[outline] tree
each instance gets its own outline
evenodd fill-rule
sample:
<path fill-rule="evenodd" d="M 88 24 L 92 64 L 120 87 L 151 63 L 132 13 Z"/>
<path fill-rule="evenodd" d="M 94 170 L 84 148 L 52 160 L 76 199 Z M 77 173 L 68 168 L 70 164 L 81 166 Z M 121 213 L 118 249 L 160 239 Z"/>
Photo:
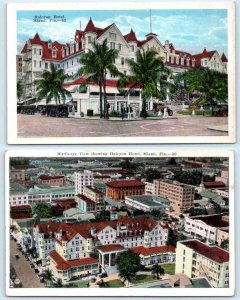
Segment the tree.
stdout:
<path fill-rule="evenodd" d="M 206 215 L 207 213 L 206 209 L 204 208 L 191 207 L 189 210 L 189 216 L 193 216 Z"/>
<path fill-rule="evenodd" d="M 127 250 L 127 251 L 120 253 L 118 257 L 117 258 L 117 262 L 116 260 L 118 271 L 119 271 L 119 275 L 123 280 L 124 281 L 133 282 L 136 277 L 136 273 L 140 270 L 141 265 L 140 263 L 140 259 L 139 255 L 135 253 L 130 250 Z"/>
<path fill-rule="evenodd" d="M 176 246 L 177 240 L 177 234 L 170 228 L 168 232 L 168 238 L 166 244 L 169 246 Z"/>
<path fill-rule="evenodd" d="M 105 210 L 102 211 L 96 215 L 96 216 L 95 220 L 98 221 L 106 221 L 110 220 L 110 212 Z"/>
<path fill-rule="evenodd" d="M 195 93 L 197 92 L 201 94 L 201 104 L 207 104 L 213 107 L 218 102 L 223 103 L 227 103 L 228 99 L 228 74 L 221 73 L 211 69 L 201 67 L 203 68 L 192 69 L 185 72 L 181 75 L 181 79 L 185 82 L 187 91 L 190 93 Z"/>
<path fill-rule="evenodd" d="M 107 107 L 106 84 L 106 76 L 107 72 L 114 76 L 122 76 L 121 72 L 119 72 L 114 63 L 118 56 L 118 51 L 114 49 L 109 49 L 107 45 L 107 39 L 105 39 L 101 45 L 95 42 L 92 45 L 92 49 L 88 49 L 88 52 L 84 54 L 81 60 L 82 67 L 78 70 L 77 75 L 80 76 L 84 75 L 87 76 L 86 82 L 90 82 L 92 81 L 98 84 L 99 88 L 100 104 L 100 117 L 106 117 L 107 111 Z"/>
<path fill-rule="evenodd" d="M 52 210 L 51 206 L 47 203 L 37 203 L 33 208 L 33 214 L 35 214 L 40 218 L 51 218 L 53 216 L 52 211 Z"/>
<path fill-rule="evenodd" d="M 222 241 L 220 247 L 226 250 L 229 250 L 229 239 L 226 239 Z"/>
<path fill-rule="evenodd" d="M 22 96 L 24 91 L 24 89 L 23 84 L 19 81 L 17 83 L 17 97 L 19 101 Z"/>
<path fill-rule="evenodd" d="M 54 285 L 55 287 L 60 288 L 63 286 L 62 280 L 59 278 Z"/>
<path fill-rule="evenodd" d="M 161 172 L 156 169 L 153 169 L 151 168 L 147 170 L 145 174 L 146 178 L 146 181 L 149 182 L 153 182 L 153 180 L 162 178 L 162 176 Z"/>
<path fill-rule="evenodd" d="M 165 274 L 165 271 L 160 265 L 156 264 L 152 267 L 152 273 L 158 280 L 160 277 L 160 276 Z"/>
<path fill-rule="evenodd" d="M 56 103 L 57 104 L 61 104 L 61 99 L 65 102 L 67 96 L 71 97 L 71 93 L 63 87 L 63 84 L 68 77 L 69 76 L 65 74 L 63 69 L 57 69 L 57 68 L 52 62 L 50 65 L 50 70 L 44 70 L 42 74 L 42 79 L 35 80 L 37 95 L 37 99 L 39 100 L 43 100 L 41 99 L 46 98 L 46 103 L 48 103 L 53 99 L 55 99 Z"/>
<path fill-rule="evenodd" d="M 131 94 L 137 88 L 141 88 L 142 104 L 142 108 L 141 115 L 143 118 L 147 118 L 146 106 L 146 102 L 148 97 L 153 96 L 158 97 L 160 100 L 165 92 L 162 86 L 158 87 L 159 83 L 161 80 L 161 75 L 166 74 L 166 69 L 162 59 L 155 50 L 151 50 L 143 51 L 145 50 L 140 50 L 136 52 L 136 62 L 128 58 L 127 62 L 130 68 L 130 75 L 123 77 L 120 81 L 120 87 L 123 88 L 130 85 L 130 87 L 125 91 L 125 95 Z"/>
<path fill-rule="evenodd" d="M 158 218 L 161 217 L 162 217 L 163 213 L 160 209 L 154 209 L 151 211 L 151 215 Z"/>
<path fill-rule="evenodd" d="M 47 269 L 44 273 L 44 277 L 43 275 L 44 281 L 46 281 L 47 286 L 50 286 L 51 282 L 52 283 L 54 276 L 51 270 Z"/>

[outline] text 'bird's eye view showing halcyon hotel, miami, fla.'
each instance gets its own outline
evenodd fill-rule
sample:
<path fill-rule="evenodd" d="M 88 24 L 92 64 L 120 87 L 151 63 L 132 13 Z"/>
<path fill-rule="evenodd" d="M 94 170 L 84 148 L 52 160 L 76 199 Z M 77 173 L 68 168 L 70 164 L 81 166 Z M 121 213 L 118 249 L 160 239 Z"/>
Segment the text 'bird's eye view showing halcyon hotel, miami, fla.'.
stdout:
<path fill-rule="evenodd" d="M 17 11 L 17 46 L 16 65 L 17 81 L 16 85 L 18 137 L 96 137 L 113 136 L 117 137 L 172 136 L 228 136 L 228 120 L 229 83 L 228 76 L 228 26 L 227 9 L 207 9 L 171 10 L 161 10 L 97 11 Z"/>
<path fill-rule="evenodd" d="M 232 240 L 229 219 L 229 209 L 233 200 L 229 195 L 229 173 L 230 169 L 229 157 L 124 157 L 57 158 L 53 157 L 9 157 L 9 164 L 9 225 L 10 239 L 9 243 L 10 255 L 8 284 L 11 290 L 26 288 L 132 288 L 166 288 L 170 291 L 176 288 L 229 288 L 231 279 L 230 261 L 234 258 L 230 252 Z"/>

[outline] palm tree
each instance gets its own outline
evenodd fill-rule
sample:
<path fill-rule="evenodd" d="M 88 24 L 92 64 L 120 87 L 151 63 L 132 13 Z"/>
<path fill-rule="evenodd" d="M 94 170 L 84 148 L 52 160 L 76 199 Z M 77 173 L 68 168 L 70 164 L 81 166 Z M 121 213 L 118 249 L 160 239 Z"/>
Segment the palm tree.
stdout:
<path fill-rule="evenodd" d="M 54 285 L 56 287 L 61 288 L 63 285 L 62 280 L 59 278 Z"/>
<path fill-rule="evenodd" d="M 54 276 L 51 270 L 47 269 L 44 274 L 44 280 L 46 281 L 47 285 L 50 285 L 52 283 Z"/>
<path fill-rule="evenodd" d="M 63 84 L 68 77 L 69 76 L 65 74 L 63 69 L 57 69 L 57 68 L 52 62 L 50 65 L 50 70 L 44 70 L 42 74 L 42 79 L 35 80 L 37 95 L 37 99 L 40 100 L 44 98 L 46 98 L 46 103 L 50 102 L 53 98 L 54 100 L 55 98 L 56 104 L 61 104 L 61 97 L 63 101 L 65 101 L 67 96 L 71 97 L 71 93 L 63 87 Z"/>
<path fill-rule="evenodd" d="M 164 275 L 165 273 L 165 271 L 160 265 L 156 264 L 152 267 L 152 274 L 156 276 L 158 280 L 160 277 L 160 275 Z"/>
<path fill-rule="evenodd" d="M 150 50 L 145 51 L 143 50 L 138 50 L 136 54 L 136 61 L 128 59 L 127 62 L 130 68 L 130 75 L 126 76 L 120 80 L 120 87 L 124 88 L 125 86 L 130 84 L 130 88 L 126 92 L 125 94 L 129 94 L 137 88 L 141 88 L 142 102 L 142 110 L 141 114 L 144 119 L 147 115 L 146 110 L 146 102 L 147 98 L 153 95 L 160 98 L 162 96 L 164 89 L 160 87 L 160 90 L 158 87 L 161 80 L 161 75 L 165 74 L 166 70 L 162 59 L 155 50 Z"/>
<path fill-rule="evenodd" d="M 109 49 L 107 45 L 107 39 L 105 39 L 102 44 L 93 43 L 92 49 L 87 50 L 89 51 L 82 56 L 81 62 L 82 66 L 77 73 L 78 76 L 84 75 L 87 76 L 87 81 L 90 82 L 92 81 L 98 84 L 99 88 L 100 102 L 100 117 L 105 116 L 106 118 L 107 110 L 106 83 L 106 76 L 107 72 L 114 76 L 120 76 L 122 75 L 114 64 L 115 60 L 118 56 L 118 51 L 114 49 Z M 102 108 L 104 102 L 104 110 Z"/>

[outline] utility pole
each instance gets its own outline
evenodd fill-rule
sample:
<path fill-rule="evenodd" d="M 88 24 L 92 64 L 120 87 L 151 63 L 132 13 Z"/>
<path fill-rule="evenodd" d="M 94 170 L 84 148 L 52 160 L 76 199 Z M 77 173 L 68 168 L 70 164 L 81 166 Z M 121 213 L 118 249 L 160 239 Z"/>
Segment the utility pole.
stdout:
<path fill-rule="evenodd" d="M 152 26 L 151 13 L 151 8 L 150 10 L 150 33 L 152 33 Z"/>

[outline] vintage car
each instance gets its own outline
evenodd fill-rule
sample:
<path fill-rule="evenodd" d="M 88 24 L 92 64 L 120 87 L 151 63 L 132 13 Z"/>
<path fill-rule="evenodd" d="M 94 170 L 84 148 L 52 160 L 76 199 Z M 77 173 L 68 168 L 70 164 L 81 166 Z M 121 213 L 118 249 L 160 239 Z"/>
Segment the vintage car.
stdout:
<path fill-rule="evenodd" d="M 167 112 L 169 116 L 172 116 L 173 115 L 173 111 L 167 106 L 163 105 L 165 104 L 159 103 L 154 103 L 153 109 L 154 107 L 155 112 L 157 112 L 161 111 L 163 115 L 164 113 L 164 109 L 167 108 Z"/>

